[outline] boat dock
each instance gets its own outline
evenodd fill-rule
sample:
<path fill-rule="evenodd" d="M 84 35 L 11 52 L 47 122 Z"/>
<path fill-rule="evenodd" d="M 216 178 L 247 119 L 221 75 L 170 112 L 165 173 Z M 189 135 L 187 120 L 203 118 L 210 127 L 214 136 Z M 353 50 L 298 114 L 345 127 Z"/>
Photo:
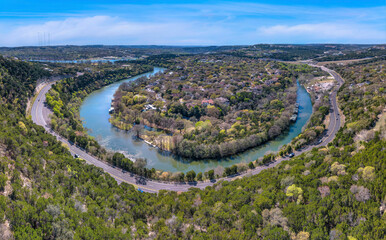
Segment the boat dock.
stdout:
<path fill-rule="evenodd" d="M 294 121 L 293 122 L 297 120 L 297 118 L 299 110 L 299 103 L 297 103 L 296 102 L 295 107 L 293 111 L 293 115 L 290 117 L 290 121 Z"/>

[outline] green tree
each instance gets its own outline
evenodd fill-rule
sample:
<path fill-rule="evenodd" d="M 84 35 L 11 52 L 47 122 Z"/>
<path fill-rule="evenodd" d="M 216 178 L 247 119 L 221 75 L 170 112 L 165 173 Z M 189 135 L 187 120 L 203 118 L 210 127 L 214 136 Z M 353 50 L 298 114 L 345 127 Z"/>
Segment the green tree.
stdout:
<path fill-rule="evenodd" d="M 303 199 L 303 191 L 300 187 L 296 187 L 295 183 L 294 185 L 293 183 L 292 185 L 288 187 L 286 192 L 286 196 L 289 197 L 294 200 L 298 202 L 296 203 L 300 203 Z"/>
<path fill-rule="evenodd" d="M 6 184 L 8 180 L 7 176 L 4 174 L 0 174 L 0 191 L 4 191 L 5 189 Z"/>
<path fill-rule="evenodd" d="M 195 180 L 196 174 L 194 170 L 190 170 L 192 171 L 187 172 L 186 177 L 187 181 L 189 182 L 193 182 Z"/>
<path fill-rule="evenodd" d="M 214 170 L 212 169 L 213 170 L 209 170 L 208 173 L 208 178 L 211 180 L 215 179 L 214 178 Z"/>

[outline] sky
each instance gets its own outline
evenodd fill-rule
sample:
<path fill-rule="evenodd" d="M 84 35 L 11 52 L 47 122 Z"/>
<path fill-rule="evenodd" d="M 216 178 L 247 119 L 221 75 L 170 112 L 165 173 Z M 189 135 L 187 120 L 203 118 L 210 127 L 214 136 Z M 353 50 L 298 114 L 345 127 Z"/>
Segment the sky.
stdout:
<path fill-rule="evenodd" d="M 386 44 L 386 0 L 369 0 L 365 1 L 349 0 L 303 0 L 223 1 L 158 1 L 144 0 L 140 1 L 108 0 L 0 0 L 0 46 L 76 45 L 92 45 L 96 44 L 113 45 L 169 45 L 192 46 L 223 45 L 246 45 L 262 43 L 286 43 L 290 44 L 323 43 Z"/>

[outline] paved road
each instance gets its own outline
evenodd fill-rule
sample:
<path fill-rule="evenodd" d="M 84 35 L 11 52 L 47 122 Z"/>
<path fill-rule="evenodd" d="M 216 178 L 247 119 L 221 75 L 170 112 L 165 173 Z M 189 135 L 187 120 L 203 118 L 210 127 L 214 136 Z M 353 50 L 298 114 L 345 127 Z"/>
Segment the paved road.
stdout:
<path fill-rule="evenodd" d="M 215 181 L 210 181 L 190 183 L 174 183 L 154 181 L 140 177 L 130 173 L 124 172 L 120 169 L 114 167 L 100 160 L 74 145 L 70 144 L 68 141 L 51 130 L 49 126 L 49 115 L 53 112 L 45 106 L 45 95 L 54 83 L 53 81 L 42 88 L 33 104 L 31 112 L 33 122 L 44 127 L 46 131 L 55 136 L 60 141 L 68 145 L 70 150 L 73 155 L 77 154 L 80 158 L 84 159 L 86 163 L 94 165 L 101 168 L 106 172 L 116 179 L 118 183 L 125 182 L 133 185 L 143 191 L 155 193 L 160 190 L 185 191 L 192 187 L 203 189 L 208 186 L 211 186 L 221 180 L 230 181 L 241 177 L 253 175 L 260 173 L 262 170 L 274 167 L 283 161 L 288 160 L 288 157 L 282 158 L 267 166 L 260 166 L 241 174 L 231 177 L 222 178 Z M 340 117 L 336 100 L 337 91 L 343 83 L 343 79 L 335 72 L 324 67 L 320 67 L 334 77 L 337 82 L 337 85 L 330 95 L 330 100 L 332 104 L 331 110 L 330 121 L 326 135 L 318 145 L 310 146 L 300 151 L 296 151 L 295 156 L 310 150 L 315 147 L 325 146 L 334 139 L 335 135 L 340 127 Z"/>

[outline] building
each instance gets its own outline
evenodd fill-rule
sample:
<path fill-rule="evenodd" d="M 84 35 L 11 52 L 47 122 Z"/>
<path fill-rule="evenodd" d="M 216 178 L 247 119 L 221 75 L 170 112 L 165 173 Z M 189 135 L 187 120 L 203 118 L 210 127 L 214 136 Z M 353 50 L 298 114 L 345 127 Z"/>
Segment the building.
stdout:
<path fill-rule="evenodd" d="M 213 105 L 214 103 L 215 102 L 211 99 L 204 99 L 203 101 L 202 99 L 201 105 L 205 106 L 205 107 L 209 105 Z"/>

